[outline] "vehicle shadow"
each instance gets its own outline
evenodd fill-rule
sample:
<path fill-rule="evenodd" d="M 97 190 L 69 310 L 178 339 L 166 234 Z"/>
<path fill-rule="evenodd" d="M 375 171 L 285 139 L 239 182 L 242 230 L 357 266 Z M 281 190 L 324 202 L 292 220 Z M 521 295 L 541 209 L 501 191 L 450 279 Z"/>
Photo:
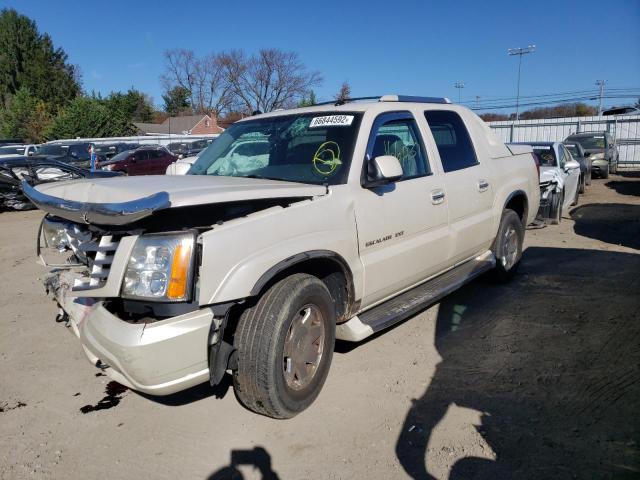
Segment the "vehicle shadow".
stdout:
<path fill-rule="evenodd" d="M 259 471 L 263 480 L 277 480 L 281 477 L 272 469 L 271 462 L 271 458 L 269 454 L 263 447 L 258 446 L 250 450 L 239 450 L 235 449 L 231 451 L 231 457 L 230 464 L 218 470 L 210 475 L 206 480 L 243 480 L 244 477 L 238 467 L 244 465 L 251 466 Z"/>
<path fill-rule="evenodd" d="M 622 195 L 640 196 L 640 181 L 610 181 L 604 184 L 609 188 L 614 190 L 618 193 Z"/>
<path fill-rule="evenodd" d="M 231 375 L 227 373 L 223 377 L 221 382 L 213 388 L 209 383 L 203 383 L 182 391 L 166 396 L 155 396 L 149 395 L 139 392 L 134 392 L 154 402 L 169 406 L 181 406 L 205 399 L 213 397 L 217 399 L 223 399 L 232 386 L 232 380 Z"/>
<path fill-rule="evenodd" d="M 525 250 L 520 272 L 510 284 L 490 287 L 484 282 L 474 282 L 447 297 L 440 303 L 436 326 L 435 345 L 442 359 L 423 396 L 413 401 L 396 444 L 396 454 L 404 470 L 415 479 L 433 478 L 437 463 L 429 469 L 429 459 L 439 458 L 438 464 L 453 459 L 447 469 L 449 479 L 574 478 L 632 478 L 640 472 L 640 350 L 640 281 L 640 255 L 605 251 L 533 247 Z M 483 446 L 471 441 L 442 445 L 433 433 L 453 405 L 478 411 L 481 420 L 477 430 L 494 455 L 487 454 Z M 448 428 L 446 438 L 457 438 L 455 429 Z M 476 454 L 481 446 L 485 456 Z"/>
<path fill-rule="evenodd" d="M 640 250 L 640 205 L 613 203 L 605 204 L 587 204 L 571 209 L 570 216 L 575 221 L 574 230 L 576 234 L 609 243 L 628 247 Z"/>
<path fill-rule="evenodd" d="M 629 178 L 640 178 L 640 170 L 618 170 L 617 175 L 622 177 Z"/>

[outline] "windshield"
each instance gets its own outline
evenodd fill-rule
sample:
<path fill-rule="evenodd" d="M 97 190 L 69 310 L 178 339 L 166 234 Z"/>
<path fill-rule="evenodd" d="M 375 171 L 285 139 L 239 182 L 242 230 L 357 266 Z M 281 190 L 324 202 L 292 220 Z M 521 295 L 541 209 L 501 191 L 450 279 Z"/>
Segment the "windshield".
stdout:
<path fill-rule="evenodd" d="M 577 157 L 581 156 L 580 155 L 577 147 L 575 146 L 577 145 L 565 144 L 565 146 L 572 156 Z"/>
<path fill-rule="evenodd" d="M 126 150 L 124 151 L 119 153 L 113 156 L 110 160 L 111 162 L 115 162 L 123 160 L 127 158 L 132 152 L 132 150 Z"/>
<path fill-rule="evenodd" d="M 43 145 L 39 147 L 38 146 L 37 155 L 65 155 L 66 151 L 68 147 L 64 147 L 60 145 Z"/>
<path fill-rule="evenodd" d="M 539 158 L 540 166 L 549 166 L 553 167 L 557 165 L 556 160 L 556 156 L 553 147 L 548 145 L 532 145 L 532 148 Z"/>
<path fill-rule="evenodd" d="M 20 155 L 24 154 L 25 148 L 25 146 L 6 146 L 4 147 L 0 147 L 0 155 Z"/>
<path fill-rule="evenodd" d="M 605 139 L 604 135 L 597 135 L 592 137 L 579 137 L 571 138 L 571 140 L 580 143 L 584 149 L 605 149 Z"/>
<path fill-rule="evenodd" d="M 336 185 L 346 183 L 353 150 L 362 113 L 346 113 L 337 115 L 329 113 L 312 113 L 308 114 L 289 115 L 245 121 L 234 124 L 216 139 L 200 156 L 188 173 L 192 175 L 207 175 L 270 179 L 303 183 Z"/>

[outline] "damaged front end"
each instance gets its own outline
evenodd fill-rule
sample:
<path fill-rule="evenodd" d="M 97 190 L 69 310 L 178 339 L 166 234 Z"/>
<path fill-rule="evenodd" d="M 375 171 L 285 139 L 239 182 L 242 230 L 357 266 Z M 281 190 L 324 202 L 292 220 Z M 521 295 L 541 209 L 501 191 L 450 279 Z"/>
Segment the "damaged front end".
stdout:
<path fill-rule="evenodd" d="M 59 320 L 65 320 L 78 337 L 89 360 L 113 379 L 133 389 L 154 395 L 167 395 L 207 381 L 215 384 L 221 380 L 233 357 L 232 347 L 224 341 L 223 333 L 228 313 L 243 298 L 222 304 L 203 304 L 200 290 L 202 234 L 230 221 L 276 207 L 285 208 L 292 203 L 310 198 L 305 188 L 304 195 L 259 197 L 260 191 L 245 193 L 246 198 L 217 203 L 173 204 L 171 196 L 163 191 L 120 203 L 91 203 L 80 197 L 71 182 L 54 187 L 71 199 L 51 195 L 28 185 L 24 185 L 25 195 L 47 214 L 42 221 L 38 236 L 38 256 L 51 271 L 44 281 L 47 291 L 53 295 L 60 309 Z M 114 197 L 119 199 L 117 188 L 131 179 L 123 178 L 114 183 Z M 105 197 L 107 184 L 98 183 Z M 92 193 L 85 182 L 86 194 Z"/>

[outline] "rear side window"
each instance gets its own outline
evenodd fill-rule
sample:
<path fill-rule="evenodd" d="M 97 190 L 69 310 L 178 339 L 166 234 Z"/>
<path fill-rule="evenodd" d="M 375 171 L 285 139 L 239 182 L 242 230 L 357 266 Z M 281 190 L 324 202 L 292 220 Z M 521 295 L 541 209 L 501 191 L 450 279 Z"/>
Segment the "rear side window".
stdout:
<path fill-rule="evenodd" d="M 445 173 L 471 167 L 478 164 L 477 158 L 468 132 L 464 123 L 457 113 L 450 111 L 425 111 L 424 114 L 437 146 Z"/>

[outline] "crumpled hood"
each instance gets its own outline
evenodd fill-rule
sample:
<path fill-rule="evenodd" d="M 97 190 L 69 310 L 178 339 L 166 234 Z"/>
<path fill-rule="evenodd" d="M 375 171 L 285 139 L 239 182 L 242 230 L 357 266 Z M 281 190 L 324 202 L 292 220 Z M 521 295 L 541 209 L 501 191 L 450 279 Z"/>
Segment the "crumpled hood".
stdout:
<path fill-rule="evenodd" d="M 70 201 L 98 204 L 131 202 L 163 191 L 168 194 L 171 207 L 177 207 L 267 198 L 308 197 L 323 195 L 326 190 L 324 186 L 320 186 L 272 180 L 196 175 L 167 176 L 158 175 L 156 176 L 135 176 L 99 179 L 87 179 L 39 185 L 35 189 L 44 194 Z"/>
<path fill-rule="evenodd" d="M 557 184 L 558 191 L 562 190 L 564 183 L 565 175 L 562 170 L 557 167 L 546 167 L 540 166 L 540 183 L 547 182 L 551 182 Z"/>

